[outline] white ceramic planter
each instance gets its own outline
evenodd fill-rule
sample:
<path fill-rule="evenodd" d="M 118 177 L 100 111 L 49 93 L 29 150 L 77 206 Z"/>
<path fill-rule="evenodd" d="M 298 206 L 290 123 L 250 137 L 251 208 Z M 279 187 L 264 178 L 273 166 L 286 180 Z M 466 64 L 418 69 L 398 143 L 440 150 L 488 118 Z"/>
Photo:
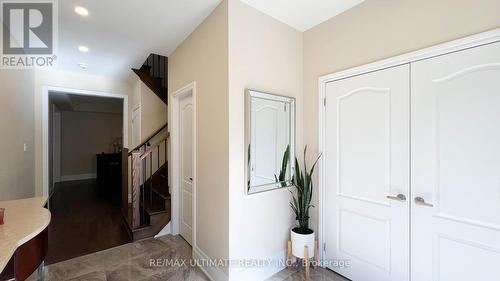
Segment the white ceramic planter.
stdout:
<path fill-rule="evenodd" d="M 292 251 L 292 255 L 299 258 L 304 258 L 305 251 L 303 247 L 308 246 L 309 255 L 309 259 L 314 257 L 314 239 L 315 237 L 314 232 L 310 234 L 301 234 L 297 233 L 290 229 L 291 237 Z"/>

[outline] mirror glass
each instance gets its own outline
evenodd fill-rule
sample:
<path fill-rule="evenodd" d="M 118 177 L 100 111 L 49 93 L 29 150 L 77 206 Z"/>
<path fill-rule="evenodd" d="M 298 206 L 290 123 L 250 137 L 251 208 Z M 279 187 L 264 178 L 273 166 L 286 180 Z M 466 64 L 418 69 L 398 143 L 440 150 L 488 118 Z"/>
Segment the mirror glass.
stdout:
<path fill-rule="evenodd" d="M 293 168 L 293 162 L 295 135 L 295 99 L 293 98 L 270 94 L 252 90 L 246 90 L 246 145 L 247 151 L 246 155 L 247 177 L 247 194 L 255 193 L 290 186 L 292 181 Z"/>

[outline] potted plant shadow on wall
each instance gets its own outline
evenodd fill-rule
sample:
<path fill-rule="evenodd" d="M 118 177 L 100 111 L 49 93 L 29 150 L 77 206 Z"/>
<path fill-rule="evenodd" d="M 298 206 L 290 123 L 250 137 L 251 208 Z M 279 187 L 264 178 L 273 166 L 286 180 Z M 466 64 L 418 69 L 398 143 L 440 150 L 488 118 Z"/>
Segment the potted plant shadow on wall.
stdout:
<path fill-rule="evenodd" d="M 292 255 L 299 258 L 306 258 L 305 253 L 305 246 L 308 246 L 308 257 L 314 257 L 314 247 L 315 235 L 313 230 L 309 228 L 309 208 L 314 207 L 311 203 L 313 189 L 312 176 L 316 165 L 321 155 L 318 156 L 308 172 L 306 162 L 307 145 L 304 150 L 304 161 L 303 172 L 301 169 L 295 156 L 295 173 L 293 179 L 293 190 L 290 190 L 292 197 L 290 204 L 298 222 L 298 226 L 293 227 L 291 230 Z"/>

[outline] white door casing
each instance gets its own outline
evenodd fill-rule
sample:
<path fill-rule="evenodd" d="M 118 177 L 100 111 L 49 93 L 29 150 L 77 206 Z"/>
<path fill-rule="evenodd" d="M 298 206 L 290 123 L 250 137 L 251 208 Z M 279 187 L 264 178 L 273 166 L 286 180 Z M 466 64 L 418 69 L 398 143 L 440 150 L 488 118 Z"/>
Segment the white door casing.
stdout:
<path fill-rule="evenodd" d="M 408 201 L 391 200 L 386 197 L 401 194 L 408 198 L 409 190 L 409 65 L 397 67 L 333 82 L 326 84 L 325 135 L 324 165 L 325 177 L 325 216 L 324 220 L 326 249 L 325 256 L 326 261 L 335 259 L 348 260 L 350 267 L 340 267 L 330 266 L 330 268 L 353 280 L 360 281 L 398 281 L 409 280 L 409 206 Z"/>
<path fill-rule="evenodd" d="M 60 182 L 61 172 L 61 112 L 57 111 L 53 111 L 53 128 L 52 143 L 53 149 L 52 147 L 53 157 L 53 184 Z"/>
<path fill-rule="evenodd" d="M 192 245 L 193 217 L 193 166 L 193 109 L 192 94 L 183 98 L 179 102 L 179 130 L 180 136 L 179 140 L 180 154 L 180 181 L 181 185 L 180 196 L 180 234 L 188 243 Z"/>
<path fill-rule="evenodd" d="M 40 110 L 42 113 L 42 187 L 42 196 L 49 196 L 49 93 L 54 92 L 59 92 L 80 95 L 102 97 L 118 98 L 123 100 L 123 120 L 122 124 L 123 128 L 122 132 L 123 142 L 123 147 L 129 148 L 129 133 L 128 129 L 129 125 L 129 119 L 128 95 L 110 93 L 95 91 L 53 86 L 43 86 L 41 99 Z"/>
<path fill-rule="evenodd" d="M 412 281 L 438 280 L 443 281 L 469 280 L 480 281 L 497 279 L 500 273 L 500 43 L 495 43 L 412 63 L 412 242 Z M 433 206 L 414 203 L 415 197 L 420 197 Z"/>

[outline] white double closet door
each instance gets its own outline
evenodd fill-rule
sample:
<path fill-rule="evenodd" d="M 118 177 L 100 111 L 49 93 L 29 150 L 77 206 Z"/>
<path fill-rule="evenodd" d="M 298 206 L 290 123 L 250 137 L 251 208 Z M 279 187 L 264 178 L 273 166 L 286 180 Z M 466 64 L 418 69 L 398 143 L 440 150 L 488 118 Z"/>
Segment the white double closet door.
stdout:
<path fill-rule="evenodd" d="M 326 87 L 325 136 L 325 208 L 326 260 L 341 259 L 350 261 L 350 267 L 332 269 L 355 281 L 368 280 L 400 281 L 407 280 L 409 275 L 409 201 L 402 198 L 409 195 L 409 67 L 405 65 L 329 83 Z M 393 196 L 397 197 L 399 193 L 402 199 L 390 200 L 385 196 Z"/>
<path fill-rule="evenodd" d="M 325 180 L 325 260 L 341 259 L 350 261 L 350 267 L 336 267 L 334 262 L 330 268 L 355 281 L 477 281 L 496 280 L 500 275 L 500 43 L 495 43 L 327 83 L 326 90 L 324 166 Z"/>

